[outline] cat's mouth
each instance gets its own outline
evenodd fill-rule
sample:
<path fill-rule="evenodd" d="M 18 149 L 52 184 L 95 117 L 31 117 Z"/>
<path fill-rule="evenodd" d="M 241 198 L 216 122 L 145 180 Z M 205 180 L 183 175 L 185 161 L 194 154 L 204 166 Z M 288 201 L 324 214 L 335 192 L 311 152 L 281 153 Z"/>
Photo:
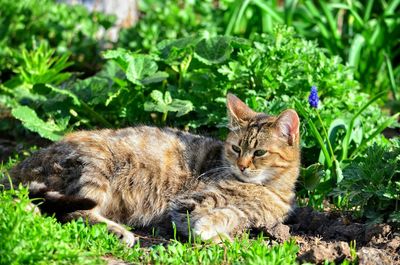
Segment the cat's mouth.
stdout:
<path fill-rule="evenodd" d="M 247 170 L 243 171 L 243 172 L 238 169 L 235 168 L 235 174 L 238 179 L 244 182 L 250 183 L 261 184 L 262 184 L 273 176 L 273 172 L 269 170 L 267 171 L 249 171 Z"/>

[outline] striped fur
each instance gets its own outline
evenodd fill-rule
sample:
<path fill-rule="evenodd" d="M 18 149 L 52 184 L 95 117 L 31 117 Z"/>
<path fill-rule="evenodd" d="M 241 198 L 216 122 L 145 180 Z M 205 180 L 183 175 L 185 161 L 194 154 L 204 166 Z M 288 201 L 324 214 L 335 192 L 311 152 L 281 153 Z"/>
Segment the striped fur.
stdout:
<path fill-rule="evenodd" d="M 290 210 L 294 196 L 294 186 L 297 178 L 300 158 L 299 145 L 299 122 L 297 114 L 292 110 L 287 110 L 277 117 L 254 112 L 235 96 L 228 94 L 227 102 L 231 131 L 225 142 L 172 129 L 141 126 L 116 130 L 81 131 L 69 134 L 62 140 L 45 149 L 40 150 L 31 157 L 23 161 L 10 172 L 14 184 L 22 183 L 42 187 L 43 197 L 53 200 L 59 196 L 64 199 L 76 197 L 76 211 L 64 211 L 61 219 L 67 220 L 85 216 L 92 223 L 103 222 L 107 224 L 110 231 L 115 233 L 131 247 L 135 241 L 135 236 L 120 225 L 141 226 L 155 225 L 166 220 L 172 220 L 183 235 L 188 234 L 188 216 L 192 231 L 204 240 L 213 240 L 218 241 L 222 238 L 228 239 L 247 228 L 269 226 L 282 221 Z M 263 150 L 267 152 L 259 156 L 254 155 L 256 150 Z M 240 154 L 233 149 L 233 145 L 240 147 Z"/>

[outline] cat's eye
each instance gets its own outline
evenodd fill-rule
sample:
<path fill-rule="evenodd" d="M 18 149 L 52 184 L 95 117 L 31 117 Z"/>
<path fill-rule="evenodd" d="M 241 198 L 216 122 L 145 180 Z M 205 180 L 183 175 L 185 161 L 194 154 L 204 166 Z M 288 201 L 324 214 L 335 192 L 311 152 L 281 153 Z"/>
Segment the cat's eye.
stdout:
<path fill-rule="evenodd" d="M 239 146 L 233 145 L 232 146 L 233 151 L 239 154 L 240 154 L 241 150 L 241 148 Z"/>
<path fill-rule="evenodd" d="M 265 150 L 258 149 L 260 150 L 256 150 L 254 153 L 254 156 L 262 156 L 266 154 L 268 152 Z"/>

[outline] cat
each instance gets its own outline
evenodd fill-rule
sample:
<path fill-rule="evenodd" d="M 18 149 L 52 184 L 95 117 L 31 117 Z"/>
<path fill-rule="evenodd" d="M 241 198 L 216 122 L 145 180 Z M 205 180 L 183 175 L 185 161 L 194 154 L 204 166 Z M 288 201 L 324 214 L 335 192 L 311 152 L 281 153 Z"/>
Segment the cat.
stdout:
<path fill-rule="evenodd" d="M 227 105 L 230 131 L 225 142 L 170 128 L 161 128 L 146 126 L 140 126 L 114 130 L 108 129 L 89 131 L 79 131 L 68 134 L 60 141 L 38 151 L 20 163 L 9 172 L 14 185 L 20 183 L 27 184 L 33 197 L 43 197 L 42 212 L 55 212 L 59 219 L 66 221 L 81 217 L 86 218 L 91 223 L 105 222 L 110 232 L 114 233 L 129 246 L 133 246 L 137 240 L 135 235 L 120 224 L 136 227 L 159 224 L 168 220 L 174 222 L 178 231 L 187 236 L 190 232 L 204 240 L 212 240 L 216 242 L 223 240 L 230 240 L 244 229 L 266 227 L 282 222 L 291 210 L 293 204 L 295 183 L 298 177 L 300 164 L 299 129 L 300 122 L 297 113 L 291 109 L 284 111 L 277 117 L 255 112 L 233 94 L 227 94 Z"/>

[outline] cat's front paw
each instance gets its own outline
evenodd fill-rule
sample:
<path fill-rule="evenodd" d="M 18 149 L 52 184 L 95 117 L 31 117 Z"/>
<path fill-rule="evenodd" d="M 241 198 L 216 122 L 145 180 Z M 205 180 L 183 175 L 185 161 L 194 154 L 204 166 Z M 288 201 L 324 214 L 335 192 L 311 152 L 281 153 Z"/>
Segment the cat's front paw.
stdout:
<path fill-rule="evenodd" d="M 193 232 L 195 236 L 200 237 L 200 239 L 204 241 L 208 241 L 210 240 L 215 243 L 220 243 L 224 241 L 232 241 L 232 239 L 229 235 L 227 230 L 226 227 L 222 226 L 223 225 L 218 225 L 218 222 L 213 222 L 212 218 L 207 217 L 203 217 L 196 222 L 193 228 Z"/>
<path fill-rule="evenodd" d="M 136 236 L 131 232 L 123 228 L 119 229 L 115 229 L 115 227 L 112 231 L 120 240 L 121 242 L 125 244 L 129 247 L 133 247 L 135 244 L 137 240 Z"/>
<path fill-rule="evenodd" d="M 119 239 L 123 242 L 129 247 L 133 247 L 137 240 L 137 239 L 133 233 L 129 232 L 126 233 Z"/>

